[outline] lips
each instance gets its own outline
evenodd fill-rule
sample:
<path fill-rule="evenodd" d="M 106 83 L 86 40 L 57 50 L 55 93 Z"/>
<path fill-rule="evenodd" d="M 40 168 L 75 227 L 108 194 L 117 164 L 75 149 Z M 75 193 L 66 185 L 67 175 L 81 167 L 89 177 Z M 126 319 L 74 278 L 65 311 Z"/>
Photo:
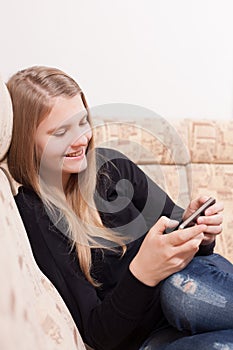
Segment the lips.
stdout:
<path fill-rule="evenodd" d="M 79 157 L 83 155 L 84 149 L 81 149 L 81 150 L 74 152 L 66 154 L 65 157 L 72 158 L 74 158 Z"/>

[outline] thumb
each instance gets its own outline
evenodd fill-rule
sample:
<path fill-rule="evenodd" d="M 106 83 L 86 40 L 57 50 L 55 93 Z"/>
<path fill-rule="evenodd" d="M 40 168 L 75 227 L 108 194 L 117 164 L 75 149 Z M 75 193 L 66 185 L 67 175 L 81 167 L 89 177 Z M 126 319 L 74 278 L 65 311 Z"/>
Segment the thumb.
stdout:
<path fill-rule="evenodd" d="M 169 229 L 177 227 L 179 223 L 180 222 L 176 220 L 172 220 L 165 216 L 162 216 L 156 223 L 153 227 L 153 231 L 154 231 L 158 234 L 162 235 L 166 229 L 171 228 Z"/>

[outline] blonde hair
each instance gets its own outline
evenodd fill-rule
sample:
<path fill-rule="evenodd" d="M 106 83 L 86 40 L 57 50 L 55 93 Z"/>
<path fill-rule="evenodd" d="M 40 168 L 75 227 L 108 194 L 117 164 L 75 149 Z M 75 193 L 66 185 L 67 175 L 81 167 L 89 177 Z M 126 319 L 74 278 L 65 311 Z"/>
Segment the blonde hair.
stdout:
<path fill-rule="evenodd" d="M 91 125 L 90 115 L 85 97 L 78 84 L 69 76 L 63 72 L 55 68 L 36 66 L 21 71 L 12 76 L 7 84 L 12 99 L 14 120 L 12 140 L 7 157 L 9 170 L 14 179 L 21 184 L 28 188 L 33 189 L 42 200 L 49 216 L 52 217 L 55 224 L 61 222 L 65 223 L 65 234 L 72 239 L 72 248 L 75 246 L 81 269 L 88 281 L 95 286 L 99 285 L 91 275 L 91 248 L 111 249 L 109 242 L 122 246 L 123 252 L 125 251 L 124 238 L 118 236 L 118 234 L 104 227 L 102 223 L 94 201 L 94 194 L 96 186 L 96 158 L 94 150 L 94 140 L 92 136 L 88 146 L 87 169 L 78 174 L 71 175 L 65 190 L 65 194 L 43 186 L 44 181 L 40 181 L 39 174 L 40 163 L 36 153 L 35 140 L 36 129 L 42 120 L 47 117 L 53 107 L 54 99 L 59 96 L 70 98 L 80 94 L 84 105 L 88 112 L 88 120 Z"/>

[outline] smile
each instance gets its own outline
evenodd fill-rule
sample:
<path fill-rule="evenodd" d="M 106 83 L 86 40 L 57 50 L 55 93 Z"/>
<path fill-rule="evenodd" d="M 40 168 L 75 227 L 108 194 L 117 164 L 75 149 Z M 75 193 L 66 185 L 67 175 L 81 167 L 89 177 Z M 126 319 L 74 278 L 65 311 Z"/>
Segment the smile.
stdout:
<path fill-rule="evenodd" d="M 66 154 L 65 157 L 72 158 L 76 158 L 82 156 L 84 153 L 84 149 L 83 149 L 79 151 Z"/>

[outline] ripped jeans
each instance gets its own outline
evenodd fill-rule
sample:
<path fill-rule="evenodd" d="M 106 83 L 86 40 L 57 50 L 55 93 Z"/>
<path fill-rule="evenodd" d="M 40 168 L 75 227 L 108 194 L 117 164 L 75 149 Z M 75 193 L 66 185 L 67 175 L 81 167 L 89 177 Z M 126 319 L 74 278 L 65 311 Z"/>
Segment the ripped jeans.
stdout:
<path fill-rule="evenodd" d="M 139 350 L 193 350 L 233 350 L 233 265 L 221 256 L 216 254 L 206 256 L 197 256 L 192 261 L 185 269 L 172 275 L 163 282 L 161 289 L 161 302 L 165 318 L 160 327 L 154 331 Z"/>

